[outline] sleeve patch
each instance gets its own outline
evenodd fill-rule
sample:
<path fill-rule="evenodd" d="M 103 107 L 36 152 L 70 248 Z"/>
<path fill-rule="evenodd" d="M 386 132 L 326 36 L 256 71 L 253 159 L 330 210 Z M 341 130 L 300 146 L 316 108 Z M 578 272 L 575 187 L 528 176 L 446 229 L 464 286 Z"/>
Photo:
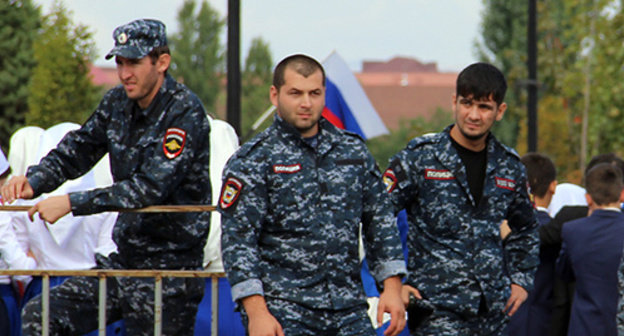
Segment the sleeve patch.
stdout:
<path fill-rule="evenodd" d="M 386 191 L 389 193 L 391 192 L 395 189 L 397 182 L 397 180 L 393 170 L 389 167 L 384 173 L 382 177 L 384 183 L 386 187 Z"/>
<path fill-rule="evenodd" d="M 173 159 L 181 154 L 186 142 L 186 133 L 184 130 L 177 128 L 169 128 L 166 132 L 163 142 L 163 151 L 165 155 L 168 159 Z"/>
<path fill-rule="evenodd" d="M 234 177 L 228 177 L 226 181 L 223 186 L 219 202 L 220 207 L 223 209 L 227 209 L 233 206 L 236 202 L 244 186 L 244 184 L 238 179 Z"/>

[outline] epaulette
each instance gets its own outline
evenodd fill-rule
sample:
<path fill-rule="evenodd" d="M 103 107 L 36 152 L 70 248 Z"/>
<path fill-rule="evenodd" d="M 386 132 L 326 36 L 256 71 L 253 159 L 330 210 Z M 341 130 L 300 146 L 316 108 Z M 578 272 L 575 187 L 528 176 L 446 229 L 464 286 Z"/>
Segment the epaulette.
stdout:
<path fill-rule="evenodd" d="M 512 148 L 500 142 L 497 143 L 503 148 L 506 153 L 520 160 L 521 157 L 520 156 L 515 149 Z"/>
<path fill-rule="evenodd" d="M 270 128 L 268 128 L 263 131 L 255 136 L 251 139 L 243 144 L 238 150 L 235 154 L 239 157 L 244 157 L 248 155 L 251 151 L 259 145 L 265 140 L 270 137 L 270 131 L 269 133 Z"/>
<path fill-rule="evenodd" d="M 414 149 L 421 146 L 428 144 L 438 143 L 440 136 L 441 136 L 439 132 L 438 134 L 429 135 L 425 135 L 413 138 L 407 145 L 408 150 L 409 149 Z"/>
<path fill-rule="evenodd" d="M 362 142 L 365 142 L 365 139 L 363 137 L 356 133 L 351 131 L 345 130 L 341 130 L 343 133 L 344 134 L 348 136 L 353 137 L 357 139 Z"/>

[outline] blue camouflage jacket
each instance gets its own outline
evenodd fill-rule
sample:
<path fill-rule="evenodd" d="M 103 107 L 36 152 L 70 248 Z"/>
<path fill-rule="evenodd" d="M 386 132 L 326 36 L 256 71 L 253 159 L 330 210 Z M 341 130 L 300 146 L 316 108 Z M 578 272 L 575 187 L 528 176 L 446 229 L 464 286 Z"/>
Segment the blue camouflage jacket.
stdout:
<path fill-rule="evenodd" d="M 372 273 L 379 282 L 391 276 L 404 274 L 406 270 L 395 220 L 376 164 L 362 140 L 356 135 L 339 130 L 324 119 L 319 122 L 318 146 L 314 149 L 302 139 L 297 130 L 277 116 L 272 126 L 242 146 L 229 161 L 224 170 L 224 186 L 219 204 L 222 215 L 222 241 L 223 261 L 232 289 L 234 301 L 255 294 L 297 302 L 309 308 L 340 309 L 366 303 L 360 276 L 360 264 L 358 256 L 358 234 L 360 223 L 367 256 Z"/>
<path fill-rule="evenodd" d="M 111 186 L 85 191 L 69 193 L 73 215 L 84 215 L 125 208 L 140 208 L 150 205 L 164 205 L 211 204 L 211 191 L 209 169 L 209 124 L 204 109 L 199 100 L 190 90 L 167 75 L 158 93 L 148 108 L 141 111 L 135 101 L 128 98 L 122 86 L 118 86 L 108 91 L 93 114 L 81 128 L 66 135 L 56 148 L 49 153 L 39 164 L 28 169 L 27 177 L 36 195 L 54 190 L 67 179 L 73 179 L 87 172 L 106 152 L 110 154 L 111 170 L 114 182 Z M 113 231 L 113 239 L 117 245 L 121 264 L 128 268 L 196 268 L 201 267 L 204 246 L 209 228 L 210 213 L 120 213 Z"/>
<path fill-rule="evenodd" d="M 396 211 L 406 209 L 409 223 L 408 242 L 408 270 L 407 283 L 416 288 L 436 305 L 461 313 L 476 314 L 483 294 L 489 308 L 494 303 L 505 303 L 509 296 L 511 283 L 517 284 L 528 290 L 532 288 L 534 272 L 538 264 L 538 242 L 536 218 L 527 191 L 527 182 L 524 167 L 514 151 L 501 144 L 490 134 L 487 139 L 487 164 L 481 204 L 476 204 L 469 190 L 465 168 L 450 139 L 450 126 L 442 132 L 433 136 L 418 137 L 410 141 L 404 149 L 390 159 L 390 164 L 383 177 Z M 500 234 L 500 224 L 506 218 L 512 231 L 504 247 Z M 508 266 L 504 264 L 504 248 L 508 255 Z"/>

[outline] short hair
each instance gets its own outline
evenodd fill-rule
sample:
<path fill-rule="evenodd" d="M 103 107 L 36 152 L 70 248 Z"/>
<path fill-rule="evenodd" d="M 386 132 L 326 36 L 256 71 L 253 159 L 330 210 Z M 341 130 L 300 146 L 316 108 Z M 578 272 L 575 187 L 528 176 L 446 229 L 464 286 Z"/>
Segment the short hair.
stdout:
<path fill-rule="evenodd" d="M 311 57 L 301 54 L 297 54 L 286 57 L 275 67 L 273 78 L 273 85 L 278 91 L 285 83 L 284 73 L 287 68 L 290 68 L 306 78 L 319 70 L 322 72 L 322 82 L 324 87 L 326 78 L 324 69 L 320 63 Z"/>
<path fill-rule="evenodd" d="M 618 202 L 624 186 L 623 178 L 621 170 L 609 163 L 599 163 L 589 170 L 586 176 L 586 191 L 597 205 L 605 205 Z"/>
<path fill-rule="evenodd" d="M 507 84 L 504 76 L 500 70 L 491 64 L 479 62 L 470 65 L 461 71 L 457 78 L 456 85 L 456 95 L 477 100 L 490 99 L 490 96 L 500 106 L 503 102 L 507 88 Z"/>
<path fill-rule="evenodd" d="M 152 65 L 155 65 L 160 56 L 164 54 L 169 54 L 170 56 L 170 49 L 168 45 L 164 45 L 162 46 L 154 47 L 148 54 L 147 56 L 150 57 Z M 164 73 L 167 74 L 167 68 Z"/>
<path fill-rule="evenodd" d="M 530 152 L 521 157 L 521 161 L 524 165 L 526 167 L 528 180 L 530 188 L 532 194 L 538 197 L 544 197 L 546 194 L 551 183 L 556 180 L 556 167 L 549 157 L 540 153 Z"/>
<path fill-rule="evenodd" d="M 619 169 L 623 177 L 624 182 L 624 161 L 620 157 L 613 153 L 608 153 L 604 154 L 600 154 L 593 157 L 588 164 L 584 173 L 585 177 L 591 169 L 598 164 L 603 163 L 608 163 Z"/>

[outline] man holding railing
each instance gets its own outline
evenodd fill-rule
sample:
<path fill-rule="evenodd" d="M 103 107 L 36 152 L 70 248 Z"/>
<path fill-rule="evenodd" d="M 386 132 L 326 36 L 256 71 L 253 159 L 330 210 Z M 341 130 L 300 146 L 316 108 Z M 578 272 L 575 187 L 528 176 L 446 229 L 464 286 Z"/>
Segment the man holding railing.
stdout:
<path fill-rule="evenodd" d="M 13 178 L 1 191 L 3 200 L 8 203 L 18 198 L 30 199 L 55 189 L 65 181 L 82 175 L 92 168 L 105 153 L 109 153 L 113 182 L 112 186 L 47 198 L 33 206 L 29 212 L 30 217 L 38 213 L 41 219 L 53 223 L 71 211 L 76 216 L 123 209 L 136 209 L 156 204 L 173 205 L 210 204 L 211 196 L 209 165 L 209 125 L 204 108 L 195 94 L 166 73 L 171 59 L 167 44 L 165 26 L 161 21 L 144 19 L 131 22 L 114 30 L 115 46 L 105 58 L 115 57 L 120 85 L 107 92 L 97 109 L 81 128 L 68 134 L 38 165 L 29 167 L 26 175 Z M 158 213 L 119 213 L 112 236 L 119 250 L 108 257 L 96 256 L 98 269 L 163 269 L 192 270 L 201 269 L 204 243 L 208 234 L 210 215 L 206 212 L 176 214 Z M 50 335 L 79 335 L 97 328 L 98 278 L 74 277 L 50 292 Z M 154 280 L 149 278 L 109 278 L 107 284 L 107 321 L 124 318 L 128 335 L 153 334 L 154 298 Z M 204 281 L 199 278 L 174 278 L 163 280 L 163 334 L 191 335 L 197 307 L 203 295 Z M 25 335 L 41 335 L 41 298 L 33 300 L 25 307 L 23 325 Z"/>

